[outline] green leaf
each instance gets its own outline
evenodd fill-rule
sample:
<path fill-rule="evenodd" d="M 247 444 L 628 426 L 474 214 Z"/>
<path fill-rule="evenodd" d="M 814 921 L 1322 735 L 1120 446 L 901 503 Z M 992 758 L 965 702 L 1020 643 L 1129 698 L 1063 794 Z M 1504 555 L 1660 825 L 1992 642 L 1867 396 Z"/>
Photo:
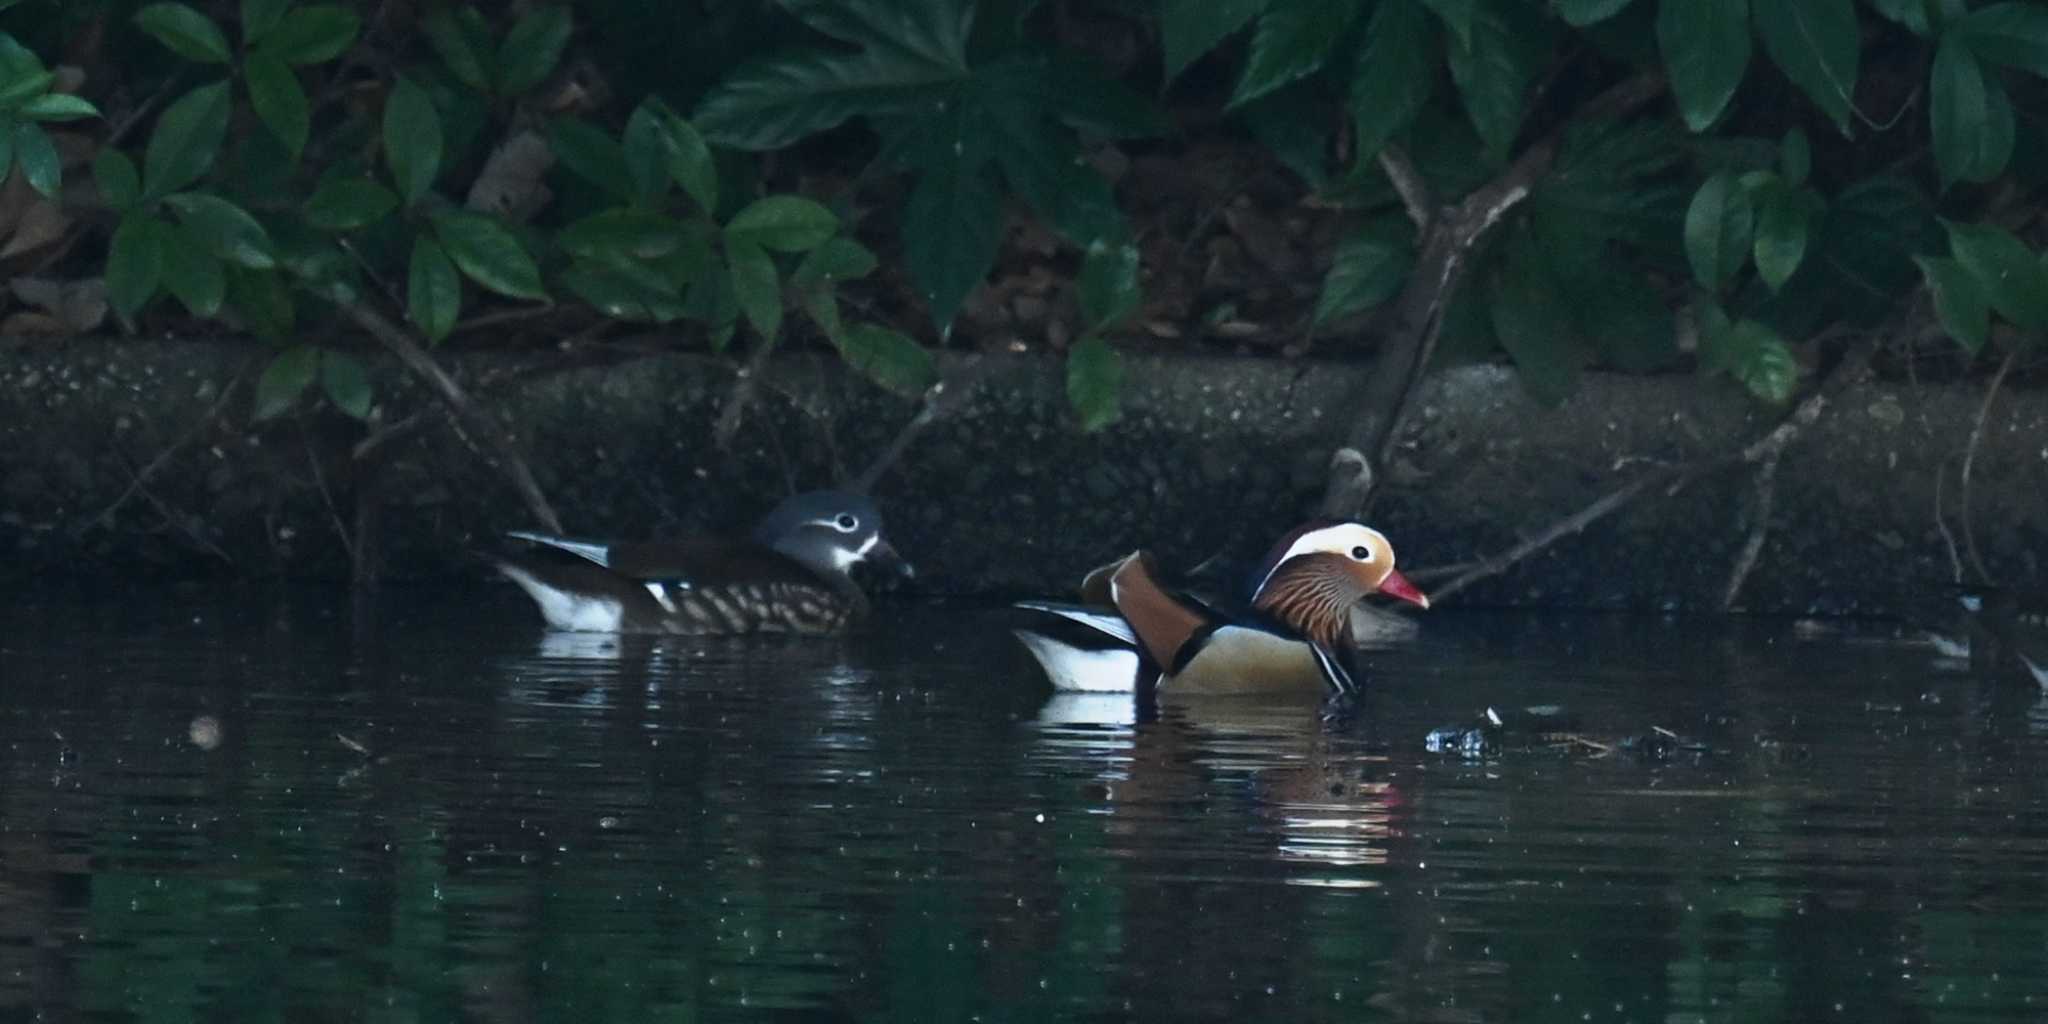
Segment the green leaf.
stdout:
<path fill-rule="evenodd" d="M 264 51 L 250 53 L 244 63 L 244 74 L 251 104 L 260 118 L 295 160 L 306 143 L 310 128 L 309 102 L 294 72 L 283 62 Z"/>
<path fill-rule="evenodd" d="M 450 333 L 456 324 L 461 305 L 461 287 L 455 266 L 441 245 L 423 235 L 415 240 L 409 266 L 407 299 L 409 318 L 431 343 L 438 343 Z"/>
<path fill-rule="evenodd" d="M 566 168 L 619 200 L 633 201 L 638 193 L 627 167 L 622 147 L 608 133 L 586 121 L 573 117 L 560 117 L 550 125 L 549 140 L 551 149 Z"/>
<path fill-rule="evenodd" d="M 938 379 L 932 354 L 903 333 L 881 326 L 862 324 L 844 332 L 837 345 L 845 362 L 889 391 L 908 397 L 917 398 Z"/>
<path fill-rule="evenodd" d="M 1058 128 L 1045 118 L 1043 109 L 1030 104 L 1003 101 L 992 96 L 984 126 L 996 137 L 992 149 L 1008 185 L 1048 224 L 1067 239 L 1084 246 L 1100 239 L 1121 238 L 1127 232 L 1109 182 L 1085 159 L 1071 133 Z"/>
<path fill-rule="evenodd" d="M 668 156 L 668 170 L 670 175 L 708 216 L 718 210 L 719 184 L 715 161 L 703 138 L 689 122 L 677 117 L 670 116 L 664 119 L 672 147 Z"/>
<path fill-rule="evenodd" d="M 794 4 L 812 26 L 863 46 L 856 53 L 807 51 L 750 62 L 727 76 L 700 104 L 692 121 L 707 139 L 723 145 L 750 150 L 776 149 L 859 116 L 898 114 L 948 118 L 956 113 L 940 109 L 969 77 L 966 50 L 970 22 L 962 5 L 928 2 L 905 4 L 871 3 L 849 4 L 835 2 Z"/>
<path fill-rule="evenodd" d="M 906 204 L 902 231 L 904 259 L 911 277 L 927 303 L 934 322 L 944 336 L 966 295 L 983 281 L 993 264 L 1002 229 L 999 198 L 979 168 L 948 163 L 931 167 L 912 190 Z"/>
<path fill-rule="evenodd" d="M 12 110 L 27 102 L 45 95 L 55 79 L 54 73 L 42 70 L 39 60 L 34 66 L 35 70 L 25 71 L 15 77 L 0 77 L 0 110 Z"/>
<path fill-rule="evenodd" d="M 168 107 L 158 119 L 146 150 L 144 163 L 146 195 L 159 198 L 179 190 L 197 180 L 210 169 L 225 137 L 231 106 L 228 82 L 223 81 L 193 89 Z"/>
<path fill-rule="evenodd" d="M 1781 142 L 1779 164 L 1780 172 L 1791 187 L 1796 188 L 1804 185 L 1810 173 L 1811 165 L 1811 153 L 1808 137 L 1802 129 L 1796 126 L 1786 132 Z"/>
<path fill-rule="evenodd" d="M 324 351 L 320 363 L 320 380 L 323 390 L 331 403 L 342 412 L 356 419 L 368 419 L 372 405 L 372 390 L 368 370 L 361 361 L 349 354 L 333 351 Z"/>
<path fill-rule="evenodd" d="M 398 207 L 399 201 L 395 194 L 370 179 L 345 175 L 332 175 L 323 178 L 302 211 L 308 224 L 325 231 L 338 232 L 356 229 L 378 221 Z"/>
<path fill-rule="evenodd" d="M 821 204 L 801 196 L 784 194 L 764 197 L 749 204 L 733 216 L 724 229 L 729 243 L 738 242 L 784 252 L 806 252 L 821 244 L 839 231 L 838 217 Z"/>
<path fill-rule="evenodd" d="M 1557 10 L 1567 23 L 1577 27 L 1589 26 L 1615 16 L 1629 5 L 1630 0 L 1556 0 Z"/>
<path fill-rule="evenodd" d="M 487 65 L 490 39 L 474 9 L 466 5 L 461 7 L 459 16 L 454 12 L 458 9 L 444 6 L 432 10 L 421 22 L 430 42 L 455 78 L 475 91 L 487 93 L 491 91 L 492 70 Z"/>
<path fill-rule="evenodd" d="M 578 257 L 609 262 L 655 259 L 674 251 L 682 244 L 684 237 L 682 226 L 672 218 L 640 209 L 619 208 L 602 211 L 575 222 L 563 229 L 558 240 L 563 249 Z"/>
<path fill-rule="evenodd" d="M 1069 351 L 1066 362 L 1067 376 L 1066 385 L 1069 402 L 1078 415 L 1082 429 L 1086 432 L 1098 431 L 1116 421 L 1121 416 L 1120 399 L 1124 375 L 1123 357 L 1098 336 L 1088 334 Z"/>
<path fill-rule="evenodd" d="M 361 27 L 361 17 L 350 8 L 338 5 L 310 5 L 293 9 L 285 14 L 274 30 L 259 41 L 255 51 L 292 66 L 302 66 L 326 62 L 340 56 L 353 44 Z"/>
<path fill-rule="evenodd" d="M 2048 8 L 2037 2 L 2007 2 L 1993 4 L 1972 11 L 1943 36 L 1944 45 L 1951 38 L 1958 38 L 1980 58 L 1992 63 L 2048 77 Z"/>
<path fill-rule="evenodd" d="M 1707 130 L 1719 117 L 1744 78 L 1751 55 L 1750 0 L 1660 0 L 1656 31 L 1674 98 L 1689 129 L 1697 133 Z"/>
<path fill-rule="evenodd" d="M 102 200 L 112 209 L 124 211 L 138 200 L 141 194 L 141 184 L 139 174 L 133 162 L 126 154 L 111 146 L 103 146 L 94 161 L 94 175 Z"/>
<path fill-rule="evenodd" d="M 565 6 L 550 5 L 533 8 L 509 30 L 497 53 L 498 93 L 502 96 L 517 96 L 537 85 L 555 71 L 570 36 L 572 25 L 569 9 Z"/>
<path fill-rule="evenodd" d="M 223 265 L 226 276 L 226 302 L 252 331 L 265 337 L 279 339 L 292 337 L 295 325 L 295 308 L 291 289 L 278 270 L 255 270 L 231 263 Z"/>
<path fill-rule="evenodd" d="M 260 42 L 274 29 L 285 12 L 291 5 L 292 0 L 242 0 L 240 7 L 240 25 L 246 43 L 252 45 Z"/>
<path fill-rule="evenodd" d="M 54 198 L 61 184 L 62 165 L 60 155 L 47 134 L 37 124 L 23 122 L 14 124 L 11 141 L 15 160 L 24 177 L 35 191 L 46 197 Z"/>
<path fill-rule="evenodd" d="M 877 265 L 876 257 L 870 250 L 853 239 L 841 236 L 830 239 L 810 252 L 791 276 L 792 284 L 802 289 L 821 283 L 834 283 L 862 278 L 873 271 Z"/>
<path fill-rule="evenodd" d="M 1560 405 L 1575 390 L 1588 354 L 1576 340 L 1571 314 L 1561 301 L 1557 287 L 1543 264 L 1544 255 L 1523 237 L 1512 247 L 1499 272 L 1489 282 L 1487 297 L 1492 326 L 1503 348 L 1514 361 L 1525 390 L 1543 406 Z"/>
<path fill-rule="evenodd" d="M 256 270 L 268 269 L 276 265 L 275 251 L 268 233 L 250 214 L 231 202 L 212 195 L 187 192 L 166 197 L 165 204 L 178 213 L 185 228 L 206 250 L 230 262 Z"/>
<path fill-rule="evenodd" d="M 468 212 L 445 212 L 434 215 L 431 220 L 435 234 L 456 266 L 469 278 L 487 289 L 507 297 L 546 301 L 548 297 L 534 261 L 508 229 L 490 217 Z"/>
<path fill-rule="evenodd" d="M 1792 275 L 1804 257 L 1809 237 L 1809 206 L 1798 192 L 1780 183 L 1762 193 L 1757 209 L 1753 256 L 1760 277 L 1772 291 L 1777 291 Z"/>
<path fill-rule="evenodd" d="M 1140 280 L 1140 253 L 1133 244 L 1114 244 L 1098 241 L 1088 246 L 1079 274 L 1078 295 L 1085 326 L 1090 331 L 1098 331 L 1114 326 L 1136 310 L 1142 298 Z"/>
<path fill-rule="evenodd" d="M 19 108 L 19 114 L 34 121 L 45 122 L 64 122 L 100 116 L 98 109 L 90 102 L 80 97 L 67 94 L 47 93 L 30 100 Z"/>
<path fill-rule="evenodd" d="M 439 114 L 425 90 L 404 76 L 400 75 L 386 103 L 382 127 L 382 137 L 387 161 L 401 197 L 409 205 L 418 201 L 430 188 L 438 172 L 442 158 L 443 132 Z"/>
<path fill-rule="evenodd" d="M 1266 5 L 1266 0 L 1163 0 L 1160 17 L 1166 81 L 1171 83 L 1192 63 L 1211 50 L 1224 39 L 1250 23 Z"/>
<path fill-rule="evenodd" d="M 1753 320 L 1744 320 L 1731 324 L 1715 310 L 1716 315 L 1706 319 L 1701 333 L 1702 369 L 1711 372 L 1727 372 L 1757 397 L 1777 404 L 1789 400 L 1796 389 L 1798 377 L 1797 362 L 1784 340 L 1767 326 Z"/>
<path fill-rule="evenodd" d="M 1311 324 L 1312 331 L 1325 323 L 1355 315 L 1382 304 L 1398 293 L 1412 266 L 1412 248 L 1384 232 L 1363 232 L 1340 242 L 1319 296 Z"/>
<path fill-rule="evenodd" d="M 1861 43 L 1859 20 L 1852 0 L 1801 0 L 1797 3 L 1760 0 L 1751 7 L 1756 26 L 1774 63 L 1846 133 L 1857 79 Z"/>
<path fill-rule="evenodd" d="M 110 304 L 124 317 L 132 318 L 156 292 L 162 279 L 167 254 L 164 242 L 170 226 L 141 211 L 131 211 L 122 218 L 111 237 L 104 277 Z"/>
<path fill-rule="evenodd" d="M 668 168 L 675 151 L 675 143 L 655 100 L 638 105 L 629 117 L 622 136 L 622 159 L 631 182 L 634 200 L 644 206 L 654 205 L 665 194 L 671 182 Z"/>
<path fill-rule="evenodd" d="M 678 289 L 653 269 L 643 265 L 583 262 L 579 261 L 561 274 L 561 281 L 574 294 L 608 317 L 643 322 L 666 323 L 682 317 L 687 311 Z"/>
<path fill-rule="evenodd" d="M 1424 4 L 1437 14 L 1451 32 L 1459 47 L 1471 48 L 1473 29 L 1477 7 L 1483 0 L 1421 0 Z"/>
<path fill-rule="evenodd" d="M 175 258 L 165 258 L 161 284 L 195 316 L 210 318 L 217 316 L 224 301 L 226 284 L 224 267 L 220 258 L 204 248 L 200 241 L 183 228 L 166 227 L 168 244 L 166 252 L 175 254 Z"/>
<path fill-rule="evenodd" d="M 1370 162 L 1397 133 L 1409 126 L 1431 95 L 1436 78 L 1429 19 L 1417 0 L 1381 0 L 1369 23 L 1349 85 L 1349 109 L 1353 115 L 1355 159 Z"/>
<path fill-rule="evenodd" d="M 1944 189 L 1956 181 L 1987 182 L 2003 173 L 2013 154 L 2016 135 L 2014 110 L 1999 81 L 1985 69 L 1954 31 L 1945 34 L 1937 49 L 1931 74 L 1929 111 L 1934 154 Z"/>
<path fill-rule="evenodd" d="M 1929 18 L 1928 0 L 1871 0 L 1871 6 L 1882 16 L 1909 29 L 1916 34 L 1924 37 L 1930 35 L 1931 25 Z"/>
<path fill-rule="evenodd" d="M 684 297 L 685 316 L 705 324 L 709 330 L 709 339 L 713 352 L 722 350 L 731 337 L 740 314 L 734 294 L 730 272 L 722 262 L 711 266 L 710 271 L 699 275 L 691 283 Z"/>
<path fill-rule="evenodd" d="M 1990 299 L 1983 286 L 1973 274 L 1952 258 L 1916 257 L 1934 302 L 1935 311 L 1945 331 L 1973 355 L 1982 351 L 1989 335 Z"/>
<path fill-rule="evenodd" d="M 1686 213 L 1684 233 L 1686 253 L 1697 281 L 1708 290 L 1716 290 L 1740 269 L 1751 248 L 1754 228 L 1754 210 L 1750 197 L 1733 174 L 1724 172 L 1708 179 L 1695 194 Z"/>
<path fill-rule="evenodd" d="M 744 240 L 735 241 L 728 239 L 727 260 L 734 297 L 745 316 L 765 343 L 772 343 L 778 338 L 783 314 L 782 290 L 776 267 L 767 252 L 757 244 Z"/>
<path fill-rule="evenodd" d="M 260 376 L 257 383 L 252 418 L 259 422 L 270 419 L 290 409 L 313 383 L 320 367 L 320 350 L 309 345 L 295 345 L 279 353 L 269 364 Z"/>
<path fill-rule="evenodd" d="M 1468 116 L 1494 161 L 1504 160 L 1522 123 L 1526 90 L 1549 56 L 1549 36 L 1540 22 L 1534 22 L 1518 0 L 1486 0 L 1473 11 L 1468 44 L 1455 43 L 1449 47 L 1450 70 Z"/>
<path fill-rule="evenodd" d="M 1952 250 L 1957 261 L 1972 274 L 1983 288 L 1993 309 L 2012 323 L 2031 331 L 2048 330 L 2048 271 L 2022 242 L 2005 230 L 1988 225 L 1945 222 Z"/>
<path fill-rule="evenodd" d="M 1246 66 L 1229 105 L 1238 107 L 1321 69 L 1360 11 L 1360 4 L 1346 0 L 1271 0 L 1258 22 Z"/>
<path fill-rule="evenodd" d="M 184 3 L 165 2 L 148 5 L 134 14 L 134 23 L 181 57 L 203 63 L 226 64 L 232 59 L 232 52 L 222 31 L 211 19 Z"/>

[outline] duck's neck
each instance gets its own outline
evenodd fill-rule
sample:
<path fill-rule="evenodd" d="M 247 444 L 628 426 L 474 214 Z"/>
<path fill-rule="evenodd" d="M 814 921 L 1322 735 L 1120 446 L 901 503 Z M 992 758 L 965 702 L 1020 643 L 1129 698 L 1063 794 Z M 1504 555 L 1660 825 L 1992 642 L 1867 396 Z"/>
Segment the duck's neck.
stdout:
<path fill-rule="evenodd" d="M 1349 609 L 1363 596 L 1348 578 L 1317 565 L 1313 558 L 1304 558 L 1284 564 L 1269 576 L 1253 598 L 1253 606 L 1310 641 L 1329 650 L 1340 650 L 1349 631 Z"/>

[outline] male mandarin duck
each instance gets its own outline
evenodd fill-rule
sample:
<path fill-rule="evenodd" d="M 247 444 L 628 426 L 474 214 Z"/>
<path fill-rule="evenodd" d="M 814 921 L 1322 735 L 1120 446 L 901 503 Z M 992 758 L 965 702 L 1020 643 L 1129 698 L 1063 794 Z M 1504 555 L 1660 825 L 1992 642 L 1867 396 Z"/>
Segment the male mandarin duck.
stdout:
<path fill-rule="evenodd" d="M 1154 680 L 1160 695 L 1348 691 L 1356 687 L 1342 655 L 1350 648 L 1350 607 L 1375 592 L 1428 608 L 1428 598 L 1395 568 L 1394 550 L 1382 534 L 1356 522 L 1319 520 L 1303 525 L 1280 539 L 1255 573 L 1248 613 L 1230 616 L 1205 602 L 1162 586 L 1150 556 L 1141 550 L 1090 574 L 1082 588 L 1083 605 L 1025 601 L 1020 607 L 1052 614 L 1092 629 L 1087 642 L 1071 642 L 1037 629 L 1015 631 L 1059 690 L 1128 691 Z"/>
<path fill-rule="evenodd" d="M 869 497 L 821 490 L 797 495 L 780 503 L 744 541 L 693 538 L 674 542 L 614 543 L 579 540 L 521 531 L 510 535 L 573 554 L 584 561 L 517 555 L 497 556 L 496 567 L 533 597 L 550 626 L 569 631 L 711 635 L 776 632 L 816 635 L 837 633 L 867 613 L 868 601 L 850 571 L 865 562 L 910 578 L 914 571 L 883 536 L 881 514 Z"/>

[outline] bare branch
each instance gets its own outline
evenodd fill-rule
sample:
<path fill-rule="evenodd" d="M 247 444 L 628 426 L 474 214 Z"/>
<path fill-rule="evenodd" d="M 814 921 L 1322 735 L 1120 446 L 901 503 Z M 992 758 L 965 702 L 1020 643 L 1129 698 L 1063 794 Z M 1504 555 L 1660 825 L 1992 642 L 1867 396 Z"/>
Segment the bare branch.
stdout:
<path fill-rule="evenodd" d="M 1775 496 L 1775 479 L 1782 455 L 1782 447 L 1769 452 L 1758 468 L 1755 477 L 1751 530 L 1731 570 L 1721 601 L 1721 611 L 1731 611 L 1748 577 L 1754 569 L 1769 531 Z"/>
<path fill-rule="evenodd" d="M 438 393 L 457 418 L 494 450 L 515 488 L 539 523 L 554 532 L 563 532 L 561 522 L 540 488 L 529 467 L 501 426 L 475 406 L 459 383 L 449 374 L 406 332 L 372 309 L 360 303 L 346 303 L 339 306 L 353 322 L 375 337 L 403 363 Z"/>
<path fill-rule="evenodd" d="M 1959 513 L 1965 545 L 1971 563 L 1981 581 L 1988 584 L 1996 583 L 1983 562 L 1974 534 L 1972 511 L 1972 483 L 1975 458 L 1980 446 L 1987 419 L 2001 386 L 2017 360 L 2020 348 L 2014 347 L 2008 353 L 1987 388 L 1984 398 L 1977 411 L 1963 459 L 1960 482 Z"/>
<path fill-rule="evenodd" d="M 977 389 L 987 374 L 987 363 L 979 358 L 969 358 L 956 365 L 954 369 L 926 390 L 920 410 L 897 434 L 891 442 L 851 484 L 853 493 L 868 494 L 882 474 L 895 464 L 918 434 L 934 422 L 957 411 Z"/>
<path fill-rule="evenodd" d="M 1404 150 L 1390 143 L 1379 152 L 1378 161 L 1401 199 L 1409 217 L 1419 232 L 1428 232 L 1435 217 L 1435 202 L 1431 191 Z"/>

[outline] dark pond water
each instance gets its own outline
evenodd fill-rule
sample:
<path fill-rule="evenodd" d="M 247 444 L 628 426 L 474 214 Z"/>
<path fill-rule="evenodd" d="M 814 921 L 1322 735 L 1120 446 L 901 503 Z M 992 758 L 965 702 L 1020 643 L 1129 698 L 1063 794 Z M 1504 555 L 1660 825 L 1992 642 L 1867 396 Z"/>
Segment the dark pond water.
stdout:
<path fill-rule="evenodd" d="M 907 609 L 875 635 L 843 642 L 614 640 L 549 637 L 509 587 L 392 598 L 366 616 L 333 593 L 138 591 L 92 598 L 0 597 L 0 1020 L 565 1021 L 825 1020 L 2016 1021 L 2040 1019 L 2048 986 L 2048 715 L 1881 628 L 1432 613 L 1421 638 L 1374 655 L 1374 688 L 1353 716 L 1326 722 L 1313 707 L 1235 703 L 1169 709 L 1134 724 L 1127 701 L 1054 701 L 995 611 Z M 1706 745 L 1658 760 L 1598 747 L 1515 749 L 1474 761 L 1427 753 L 1422 737 L 1485 706 L 1566 703 L 1595 745 L 1665 728 Z"/>

